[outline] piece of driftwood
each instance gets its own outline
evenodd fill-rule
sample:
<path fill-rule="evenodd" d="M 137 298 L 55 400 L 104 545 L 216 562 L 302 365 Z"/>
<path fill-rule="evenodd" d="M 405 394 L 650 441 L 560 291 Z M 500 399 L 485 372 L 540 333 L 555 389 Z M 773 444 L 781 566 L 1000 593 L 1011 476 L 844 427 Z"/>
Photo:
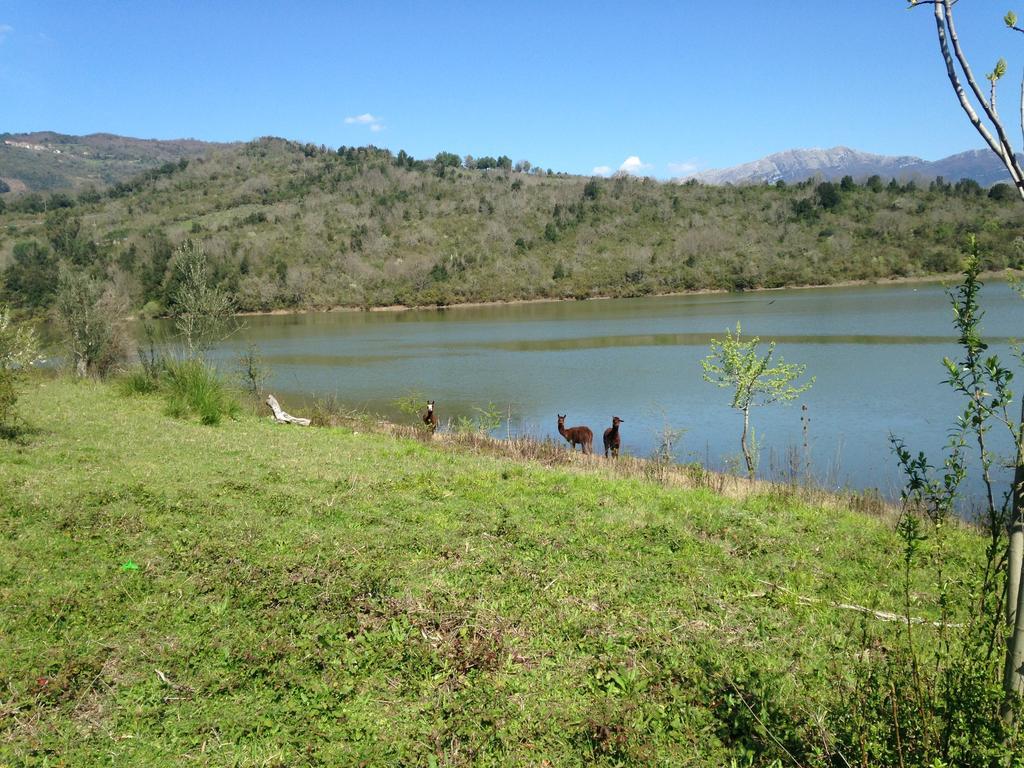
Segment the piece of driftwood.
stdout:
<path fill-rule="evenodd" d="M 300 426 L 309 426 L 311 422 L 309 418 L 294 417 L 284 411 L 283 410 L 275 397 L 270 393 L 267 398 L 266 402 L 273 412 L 272 418 L 278 423 L 285 423 L 296 424 Z"/>

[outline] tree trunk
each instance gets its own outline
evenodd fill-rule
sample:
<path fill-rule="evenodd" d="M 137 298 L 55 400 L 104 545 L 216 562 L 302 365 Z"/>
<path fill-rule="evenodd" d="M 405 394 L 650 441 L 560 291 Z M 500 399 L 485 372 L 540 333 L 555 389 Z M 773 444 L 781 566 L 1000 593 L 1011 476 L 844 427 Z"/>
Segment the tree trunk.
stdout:
<path fill-rule="evenodd" d="M 755 470 L 753 460 L 748 443 L 749 417 L 749 406 L 743 410 L 744 423 L 743 424 L 743 430 L 741 438 L 741 446 L 747 467 L 749 479 L 753 480 L 755 475 Z"/>
<path fill-rule="evenodd" d="M 1018 441 L 1012 498 L 1012 514 L 1010 522 L 1007 562 L 1007 592 L 1006 613 L 1007 623 L 1011 629 L 1008 640 L 1003 685 L 1007 701 L 1002 710 L 1004 720 L 1011 723 L 1012 715 L 1010 700 L 1014 697 L 1024 696 L 1024 591 L 1020 589 L 1024 568 L 1024 457 L 1021 443 L 1024 439 L 1024 435 L 1018 433 Z M 1024 430 L 1024 398 L 1022 398 L 1022 416 L 1018 429 Z"/>
<path fill-rule="evenodd" d="M 1024 696 L 1024 591 L 1018 591 L 1017 604 L 1015 610 L 1015 620 L 1012 631 L 1008 640 L 1006 661 L 1003 686 L 1006 699 L 1002 709 L 1003 720 L 1009 723 L 1013 723 L 1013 714 L 1012 699 Z M 1019 583 L 1021 572 L 1018 568 L 1017 577 Z"/>
<path fill-rule="evenodd" d="M 1024 561 L 1024 459 L 1018 446 L 1012 493 L 1012 510 L 1009 525 L 1009 536 L 1007 564 L 1007 588 L 1006 619 L 1008 625 L 1013 626 L 1016 622 L 1016 614 L 1018 607 L 1022 568 Z M 1024 398 L 1022 398 L 1022 416 L 1020 429 L 1024 429 Z"/>

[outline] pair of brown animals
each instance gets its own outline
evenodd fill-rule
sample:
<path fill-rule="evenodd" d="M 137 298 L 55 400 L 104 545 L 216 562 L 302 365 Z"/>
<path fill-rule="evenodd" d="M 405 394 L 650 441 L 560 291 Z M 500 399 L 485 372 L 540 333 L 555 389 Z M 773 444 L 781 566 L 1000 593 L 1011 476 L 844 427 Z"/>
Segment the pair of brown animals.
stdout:
<path fill-rule="evenodd" d="M 558 431 L 571 445 L 574 451 L 576 445 L 580 445 L 583 453 L 593 453 L 593 431 L 587 426 L 565 427 L 565 415 L 558 415 Z M 624 421 L 615 415 L 612 420 L 612 426 L 604 431 L 603 438 L 605 457 L 618 457 L 621 443 L 619 426 Z M 431 433 L 436 431 L 438 424 L 438 420 L 435 408 L 435 401 L 429 400 L 427 404 L 427 408 L 421 419 Z"/>
<path fill-rule="evenodd" d="M 570 444 L 575 451 L 576 445 L 580 445 L 583 453 L 593 453 L 593 433 L 591 429 L 585 426 L 565 427 L 566 415 L 558 415 L 558 431 Z M 618 458 L 621 442 L 619 431 L 619 425 L 625 422 L 615 415 L 612 420 L 612 426 L 604 431 L 603 436 L 604 451 L 606 459 L 610 454 L 614 458 Z"/>

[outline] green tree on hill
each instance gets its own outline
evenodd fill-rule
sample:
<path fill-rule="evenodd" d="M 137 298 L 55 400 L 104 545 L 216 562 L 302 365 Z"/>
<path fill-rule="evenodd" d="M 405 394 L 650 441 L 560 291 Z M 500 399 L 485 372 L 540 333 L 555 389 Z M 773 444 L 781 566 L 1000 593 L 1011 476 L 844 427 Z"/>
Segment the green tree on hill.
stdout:
<path fill-rule="evenodd" d="M 434 161 L 435 165 L 442 168 L 457 167 L 461 166 L 461 161 L 458 155 L 450 152 L 443 151 L 436 154 Z"/>
<path fill-rule="evenodd" d="M 819 205 L 826 210 L 833 210 L 839 205 L 842 199 L 839 188 L 831 182 L 822 182 L 816 188 L 816 195 Z"/>
<path fill-rule="evenodd" d="M 68 208 L 60 208 L 49 213 L 46 218 L 45 225 L 46 234 L 57 257 L 77 266 L 86 266 L 90 264 L 96 255 L 96 248 L 91 239 L 87 237 L 83 230 L 81 217 Z"/>
<path fill-rule="evenodd" d="M 18 242 L 14 248 L 12 261 L 3 272 L 4 294 L 11 300 L 17 302 L 19 306 L 31 309 L 46 308 L 51 302 L 57 288 L 58 268 L 58 260 L 51 250 L 36 240 Z"/>
<path fill-rule="evenodd" d="M 983 195 L 984 192 L 979 183 L 973 179 L 963 178 L 958 181 L 954 187 L 955 194 L 964 197 L 977 197 Z"/>
<path fill-rule="evenodd" d="M 1001 201 L 1014 200 L 1019 197 L 1015 189 L 1008 184 L 1004 183 L 998 183 L 989 188 L 988 197 L 991 199 Z"/>

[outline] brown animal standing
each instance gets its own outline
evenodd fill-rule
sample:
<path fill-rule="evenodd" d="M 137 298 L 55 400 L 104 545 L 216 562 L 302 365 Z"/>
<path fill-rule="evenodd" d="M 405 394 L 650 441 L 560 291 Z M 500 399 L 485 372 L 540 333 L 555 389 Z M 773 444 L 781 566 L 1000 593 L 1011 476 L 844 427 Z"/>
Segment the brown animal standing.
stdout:
<path fill-rule="evenodd" d="M 436 431 L 438 424 L 438 419 L 434 409 L 435 401 L 429 400 L 427 403 L 427 409 L 423 416 L 423 421 L 431 433 Z"/>
<path fill-rule="evenodd" d="M 615 416 L 612 421 L 612 426 L 604 431 L 603 438 L 605 457 L 608 458 L 610 450 L 612 458 L 618 458 L 621 441 L 619 433 L 619 425 L 624 422 L 619 417 Z"/>
<path fill-rule="evenodd" d="M 565 415 L 558 415 L 558 432 L 571 444 L 573 452 L 577 444 L 580 445 L 583 453 L 592 453 L 593 435 L 592 430 L 585 426 L 579 426 L 568 428 L 565 427 Z"/>

